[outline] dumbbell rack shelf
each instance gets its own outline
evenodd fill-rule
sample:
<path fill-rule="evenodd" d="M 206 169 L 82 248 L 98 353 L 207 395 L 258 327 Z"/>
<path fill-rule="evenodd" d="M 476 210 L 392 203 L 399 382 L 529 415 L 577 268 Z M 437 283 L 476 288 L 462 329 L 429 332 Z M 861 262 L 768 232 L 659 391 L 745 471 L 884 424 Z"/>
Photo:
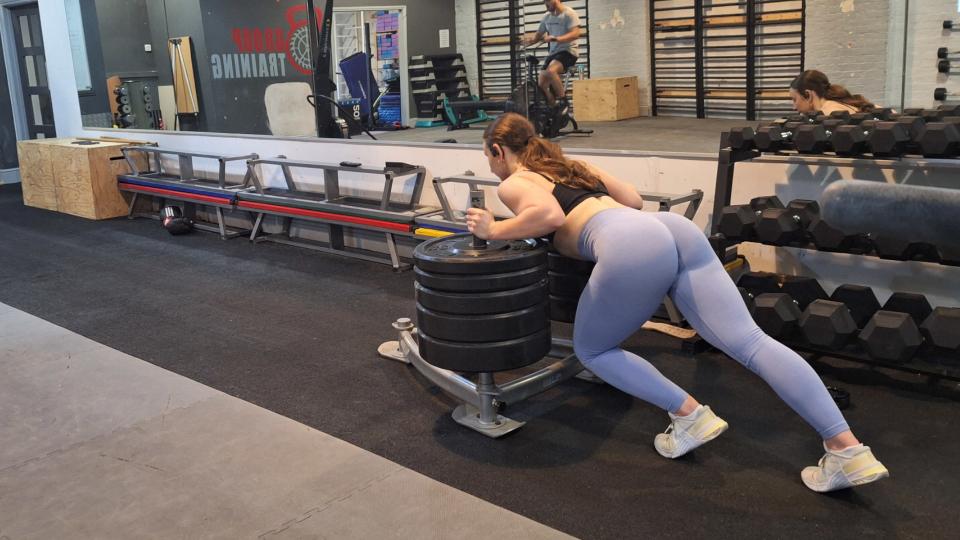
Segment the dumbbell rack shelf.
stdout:
<path fill-rule="evenodd" d="M 877 360 L 862 352 L 854 345 L 849 345 L 842 351 L 832 351 L 815 348 L 801 342 L 784 341 L 785 345 L 796 351 L 812 354 L 816 357 L 827 356 L 909 373 L 930 376 L 956 381 L 960 381 L 960 363 L 954 362 L 934 352 L 920 351 L 908 363 L 898 364 Z"/>
<path fill-rule="evenodd" d="M 713 212 L 714 217 L 720 216 L 724 207 L 730 205 L 736 163 L 748 161 L 759 163 L 776 163 L 851 167 L 866 166 L 879 168 L 912 170 L 921 169 L 960 169 L 960 159 L 938 159 L 908 156 L 897 158 L 873 158 L 868 156 L 846 157 L 833 155 L 819 155 L 813 156 L 790 152 L 764 153 L 754 150 L 737 150 L 729 148 L 721 148 L 719 153 Z M 711 225 L 711 235 L 719 233 L 719 220 L 715 218 Z"/>

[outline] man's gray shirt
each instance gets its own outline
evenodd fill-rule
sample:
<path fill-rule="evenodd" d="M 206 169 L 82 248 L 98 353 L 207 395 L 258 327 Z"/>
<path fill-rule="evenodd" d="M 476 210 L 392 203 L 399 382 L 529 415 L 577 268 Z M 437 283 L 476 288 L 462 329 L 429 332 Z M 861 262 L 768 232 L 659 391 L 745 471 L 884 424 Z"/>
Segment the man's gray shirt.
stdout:
<path fill-rule="evenodd" d="M 544 33 L 556 37 L 560 37 L 567 34 L 580 25 L 579 17 L 574 9 L 565 6 L 559 15 L 555 15 L 548 11 L 541 22 L 538 33 Z M 550 42 L 548 51 L 550 55 L 554 54 L 561 51 L 567 51 L 574 56 L 579 56 L 578 43 L 576 40 L 569 43 Z"/>

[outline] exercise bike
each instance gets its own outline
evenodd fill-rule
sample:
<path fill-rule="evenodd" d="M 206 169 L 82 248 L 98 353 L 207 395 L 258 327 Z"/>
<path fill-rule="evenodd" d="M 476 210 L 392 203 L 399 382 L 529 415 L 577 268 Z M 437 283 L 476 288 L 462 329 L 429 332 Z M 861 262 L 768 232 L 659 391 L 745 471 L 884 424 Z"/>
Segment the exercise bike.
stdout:
<path fill-rule="evenodd" d="M 529 54 L 525 56 L 526 70 L 526 80 L 514 89 L 508 101 L 506 112 L 513 112 L 523 115 L 534 125 L 535 132 L 544 138 L 549 139 L 574 134 L 590 135 L 594 130 L 581 130 L 572 115 L 572 110 L 566 91 L 570 75 L 569 69 L 563 76 L 564 95 L 556 100 L 558 105 L 555 112 L 549 105 L 545 93 L 538 83 L 537 68 L 541 61 L 533 54 Z M 572 123 L 573 130 L 562 131 Z"/>

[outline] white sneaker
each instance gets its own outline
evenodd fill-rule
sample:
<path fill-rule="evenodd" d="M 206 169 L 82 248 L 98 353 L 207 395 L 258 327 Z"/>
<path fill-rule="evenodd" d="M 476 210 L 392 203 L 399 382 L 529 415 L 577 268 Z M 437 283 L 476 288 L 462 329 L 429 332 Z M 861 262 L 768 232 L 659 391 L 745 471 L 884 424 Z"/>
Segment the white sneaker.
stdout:
<path fill-rule="evenodd" d="M 655 448 L 663 457 L 674 458 L 682 456 L 697 447 L 716 438 L 728 428 L 728 424 L 720 418 L 707 406 L 700 405 L 691 415 L 683 417 L 668 413 L 672 421 L 665 433 L 657 435 L 655 439 Z"/>
<path fill-rule="evenodd" d="M 830 450 L 824 445 L 826 453 L 816 467 L 806 467 L 801 474 L 802 479 L 806 486 L 817 492 L 825 492 L 847 488 L 872 482 L 889 476 L 889 472 L 874 456 L 869 447 L 861 444 L 841 451 Z"/>

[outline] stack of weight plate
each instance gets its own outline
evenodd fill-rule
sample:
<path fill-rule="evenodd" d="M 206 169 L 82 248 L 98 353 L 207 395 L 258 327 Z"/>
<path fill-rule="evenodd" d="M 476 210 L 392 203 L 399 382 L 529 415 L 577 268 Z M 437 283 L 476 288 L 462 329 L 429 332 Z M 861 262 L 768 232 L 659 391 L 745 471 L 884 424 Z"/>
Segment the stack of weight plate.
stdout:
<path fill-rule="evenodd" d="M 542 359 L 551 347 L 547 276 L 547 250 L 545 242 L 532 240 L 512 241 L 491 241 L 486 248 L 474 248 L 472 234 L 457 234 L 428 241 L 418 245 L 414 252 L 415 265 L 419 352 L 424 361 L 440 368 L 464 372 L 496 372 L 514 369 L 532 364 Z"/>
<path fill-rule="evenodd" d="M 579 300 L 592 272 L 595 263 L 563 256 L 551 250 L 548 254 L 548 268 L 550 319 L 560 322 L 574 323 L 574 321 Z"/>

